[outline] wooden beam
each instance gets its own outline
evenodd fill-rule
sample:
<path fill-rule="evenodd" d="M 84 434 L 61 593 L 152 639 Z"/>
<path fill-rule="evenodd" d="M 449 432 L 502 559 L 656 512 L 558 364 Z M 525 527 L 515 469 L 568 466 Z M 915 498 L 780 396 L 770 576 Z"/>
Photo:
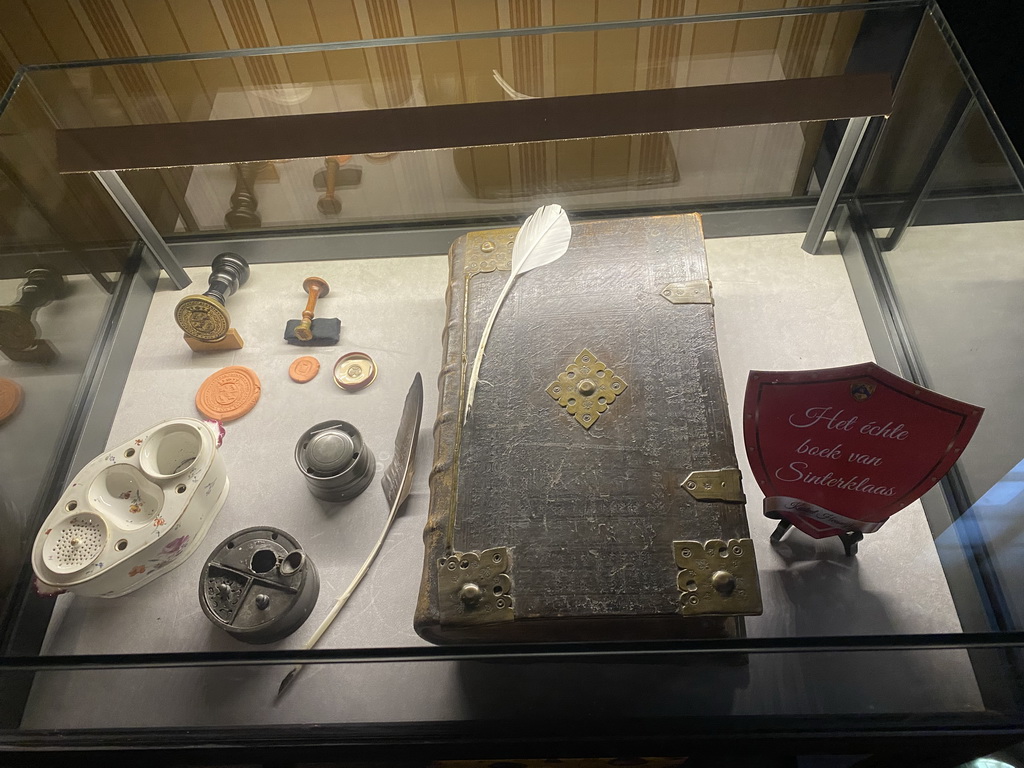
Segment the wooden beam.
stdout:
<path fill-rule="evenodd" d="M 874 73 L 508 101 L 191 122 L 65 129 L 56 131 L 58 166 L 61 173 L 233 163 L 307 157 L 448 148 L 768 124 L 816 121 L 888 114 L 893 106 L 890 75 Z"/>

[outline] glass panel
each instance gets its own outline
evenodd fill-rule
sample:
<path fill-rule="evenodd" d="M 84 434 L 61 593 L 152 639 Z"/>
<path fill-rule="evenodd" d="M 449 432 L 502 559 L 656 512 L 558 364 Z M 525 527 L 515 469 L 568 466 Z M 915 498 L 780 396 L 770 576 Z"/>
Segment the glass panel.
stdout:
<path fill-rule="evenodd" d="M 86 393 L 93 365 L 91 361 L 115 287 L 125 268 L 134 237 L 127 239 L 124 219 L 89 176 L 56 175 L 52 126 L 44 108 L 30 88 L 19 89 L 0 118 L 0 508 L 3 552 L 0 558 L 0 616 L 8 620 L 30 578 L 24 565 L 41 516 L 51 503 L 55 483 L 61 482 L 78 436 L 67 431 Z"/>
<path fill-rule="evenodd" d="M 865 219 L 876 235 L 881 252 L 881 274 L 893 290 L 897 322 L 895 337 L 908 353 L 915 379 L 926 386 L 986 408 L 978 430 L 948 480 L 944 498 L 936 493 L 925 498 L 939 553 L 956 592 L 956 575 L 972 572 L 983 594 L 980 613 L 963 610 L 962 618 L 967 629 L 1021 627 L 1022 616 L 1012 586 L 1020 578 L 1020 489 L 1021 435 L 1024 419 L 1020 406 L 1020 384 L 1024 370 L 1024 307 L 1019 300 L 1024 284 L 1024 264 L 1016 244 L 1024 231 L 1024 196 L 1012 160 L 999 140 L 977 98 L 964 79 L 937 23 L 929 17 L 922 26 L 897 92 L 896 107 L 882 133 L 858 193 Z"/>
<path fill-rule="evenodd" d="M 524 739 L 551 721 L 564 722 L 565 711 L 582 712 L 587 724 L 618 721 L 626 731 L 640 722 L 674 724 L 662 738 L 680 735 L 722 717 L 742 718 L 747 727 L 771 727 L 775 737 L 810 728 L 840 732 L 864 729 L 866 723 L 896 716 L 906 731 L 977 722 L 987 699 L 996 704 L 998 679 L 984 675 L 998 651 L 975 651 L 982 673 L 979 680 L 958 674 L 968 663 L 966 649 L 914 650 L 663 655 L 640 661 L 612 657 L 569 664 L 516 658 L 504 662 L 438 661 L 308 665 L 299 683 L 275 703 L 271 695 L 284 669 L 279 666 L 236 666 L 223 668 L 87 670 L 39 673 L 23 726 L 25 730 L 130 728 L 145 732 L 183 728 L 202 735 L 204 729 L 234 729 L 248 736 L 260 727 L 316 723 L 324 726 L 381 723 L 380 729 L 365 738 L 385 740 L 407 728 L 429 728 L 433 739 L 458 739 L 463 727 L 489 728 L 497 721 L 517 723 L 522 730 L 517 736 L 499 731 L 488 739 L 504 749 L 503 738 Z M 571 743 L 578 739 L 602 737 L 583 724 L 558 737 Z M 1002 719 L 994 707 L 984 713 L 991 728 Z M 808 672 L 830 684 L 796 683 Z M 529 713 L 522 710 L 523 701 L 530 701 Z M 419 690 L 430 695 L 408 695 Z"/>
<path fill-rule="evenodd" d="M 885 264 L 893 283 L 911 342 L 918 355 L 924 379 L 936 388 L 974 402 L 987 403 L 989 410 L 962 463 L 969 500 L 974 501 L 1020 461 L 1015 438 L 1023 425 L 1015 395 L 1022 363 L 1020 337 L 1014 335 L 1022 325 L 1021 305 L 1016 299 L 1024 278 L 1024 265 L 1011 244 L 1021 232 L 1024 198 L 1016 175 L 965 82 L 949 63 L 938 80 L 947 96 L 936 101 L 931 132 L 898 144 L 917 148 L 903 155 L 904 171 L 885 176 L 889 189 L 901 202 L 895 224 L 886 231 L 890 236 L 909 221 L 910 227 L 885 255 Z M 874 190 L 875 174 L 881 174 L 898 139 L 885 133 L 867 180 L 869 192 Z M 935 61 L 941 36 L 933 23 L 921 28 L 922 60 Z M 914 110 L 910 102 L 898 102 L 897 114 L 905 116 Z M 952 58 L 948 51 L 939 51 L 947 61 Z"/>
<path fill-rule="evenodd" d="M 450 721 L 553 717 L 584 700 L 590 714 L 681 721 L 712 716 L 826 718 L 829 731 L 856 726 L 870 716 L 901 716 L 903 725 L 994 723 L 1020 706 L 1001 691 L 1015 673 L 1016 651 L 979 647 L 1020 624 L 1016 601 L 1004 593 L 1018 579 L 1019 419 L 1021 269 L 1014 253 L 1018 180 L 939 30 L 926 18 L 903 71 L 903 51 L 910 42 L 905 4 L 896 9 L 766 17 L 471 38 L 437 20 L 435 41 L 32 70 L 0 120 L 0 158 L 10 170 L 0 194 L 11 203 L 3 225 L 7 309 L 35 265 L 58 263 L 75 290 L 34 317 L 57 348 L 75 350 L 41 413 L 29 414 L 30 386 L 42 368 L 18 369 L 26 404 L 0 431 L 8 507 L 20 532 L 14 556 L 22 582 L 8 593 L 29 612 L 6 616 L 6 725 L 25 729 L 259 727 L 269 724 Z M 576 224 L 630 226 L 640 217 L 696 211 L 726 235 L 704 242 L 715 304 L 682 302 L 679 312 L 709 312 L 718 334 L 679 345 L 672 362 L 705 376 L 697 355 L 717 344 L 722 378 L 667 397 L 659 414 L 685 406 L 717 420 L 736 447 L 747 514 L 714 500 L 751 532 L 765 611 L 738 624 L 706 618 L 688 624 L 702 639 L 677 641 L 673 660 L 483 664 L 477 659 L 500 651 L 456 649 L 442 662 L 414 629 L 433 448 L 429 428 L 438 404 L 434 386 L 453 294 L 448 247 L 480 223 L 516 225 L 541 203 L 563 203 Z M 497 69 L 512 91 L 539 98 L 790 81 L 871 72 L 901 78 L 895 107 L 877 140 L 848 211 L 868 254 L 829 234 L 819 255 L 800 249 L 816 190 L 830 167 L 835 121 L 795 119 L 684 131 L 650 130 L 556 141 L 454 145 L 373 155 L 288 156 L 261 162 L 128 168 L 120 176 L 186 267 L 193 286 L 131 284 L 146 295 L 147 312 L 113 321 L 99 343 L 110 288 L 125 272 L 133 233 L 88 173 L 59 174 L 58 130 L 234 121 L 381 110 L 382 131 L 412 132 L 401 110 L 512 100 L 491 72 Z M 796 370 L 862 363 L 896 345 L 908 362 L 905 376 L 988 409 L 977 436 L 944 489 L 906 507 L 850 557 L 838 541 L 794 534 L 778 542 L 743 448 L 747 378 L 751 370 Z M 117 600 L 70 593 L 47 599 L 30 592 L 26 547 L 46 514 L 75 472 L 61 426 L 77 437 L 89 406 L 73 399 L 115 347 L 124 363 L 105 446 L 134 457 L 154 422 L 196 414 L 197 389 L 228 364 L 250 367 L 262 380 L 257 411 L 229 423 L 220 450 L 233 489 L 207 530 L 171 535 L 124 577 L 159 579 Z M 309 665 L 288 696 L 272 704 L 285 669 L 212 624 L 199 606 L 201 572 L 218 543 L 250 525 L 278 525 L 296 538 L 318 570 L 322 590 L 306 624 L 266 648 L 297 654 L 376 541 L 388 510 L 380 485 L 341 506 L 310 496 L 292 452 L 306 427 L 337 415 L 356 424 L 385 474 L 407 385 L 417 371 L 428 381 L 413 492 L 375 564 L 319 647 L 357 657 L 380 651 L 395 663 Z M 581 327 L 603 344 L 611 326 L 636 339 L 639 359 L 668 333 L 644 326 L 643 298 L 662 302 L 662 288 L 641 295 L 609 278 L 601 294 L 635 303 L 605 313 L 579 310 L 573 301 L 597 293 L 588 274 L 568 279 L 573 295 L 553 308 L 560 329 Z M 176 317 L 181 299 L 206 290 L 214 257 L 224 251 L 249 259 L 245 285 L 212 288 L 240 340 L 233 350 L 213 350 L 184 339 Z M 165 523 L 149 482 L 104 467 L 96 499 L 157 540 Z M 312 274 L 334 285 L 316 303 L 316 319 L 340 320 L 340 342 L 306 349 L 284 343 L 289 321 L 302 317 Z M 380 375 L 365 392 L 340 391 L 331 379 L 341 353 L 374 357 Z M 586 563 L 585 533 L 601 526 L 596 512 L 568 520 L 542 547 Z M 516 381 L 480 384 L 544 388 L 562 367 L 527 349 Z M 96 654 L 109 668 L 11 672 L 13 657 L 38 655 L 70 665 Z M 565 480 L 537 518 L 577 495 L 610 506 L 587 482 L 601 466 Z M 513 4 L 519 25 L 588 21 L 586 12 L 558 7 L 555 19 L 523 15 L 529 4 Z M 326 370 L 301 387 L 285 371 L 305 351 Z M 651 596 L 635 562 L 625 562 L 617 595 Z M 173 439 L 164 460 L 174 469 L 199 457 L 188 439 Z M 179 670 L 133 668 L 139 654 L 156 654 Z M 211 669 L 202 653 L 227 655 L 252 666 Z M 662 500 L 684 486 L 660 475 L 649 496 Z M 637 250 L 619 249 L 627 260 L 621 282 L 643 271 Z M 659 233 L 643 254 L 680 251 Z M 507 309 L 537 327 L 525 300 Z M 189 474 L 168 496 L 204 486 Z M 627 632 L 626 653 L 650 650 Z M 628 382 L 638 392 L 657 383 L 654 376 Z M 483 478 L 480 506 L 498 492 Z M 176 564 L 192 535 L 203 542 Z M 679 620 L 675 593 L 664 618 Z M 231 598 L 227 576 L 212 587 Z M 880 57 L 879 30 L 892 33 Z M 881 338 L 875 313 L 891 322 Z M 618 351 L 615 365 L 636 362 Z"/>
<path fill-rule="evenodd" d="M 711 202 L 788 198 L 807 181 L 801 178 L 803 160 L 815 152 L 822 129 L 821 123 L 793 123 L 694 131 L 407 152 L 170 169 L 125 171 L 120 174 L 132 190 L 169 189 L 169 179 L 179 179 L 177 197 L 166 193 L 163 208 L 150 208 L 151 218 L 165 234 L 190 234 L 213 231 L 319 227 L 350 227 L 480 219 L 526 213 L 555 196 L 579 212 L 697 205 Z"/>
<path fill-rule="evenodd" d="M 888 117 L 857 191 L 870 225 L 881 238 L 893 235 L 893 228 L 905 222 L 923 192 L 926 198 L 914 216 L 949 217 L 954 209 L 961 208 L 960 219 L 975 214 L 979 205 L 1007 207 L 1007 215 L 1019 217 L 1024 210 L 1019 197 L 1019 182 L 982 114 L 978 110 L 968 86 L 936 23 L 930 18 L 921 26 L 896 91 L 893 113 Z"/>
<path fill-rule="evenodd" d="M 1002 214 L 996 206 L 1010 202 L 1022 203 L 1020 185 L 1006 186 L 1014 174 L 995 142 L 976 104 L 971 104 L 963 130 L 954 137 L 935 170 L 935 184 L 922 203 L 922 213 L 955 195 L 970 197 L 982 220 L 927 224 L 923 222 L 909 228 L 897 247 L 885 253 L 885 264 L 891 276 L 910 337 L 921 361 L 922 373 L 931 386 L 969 401 L 988 404 L 986 415 L 962 462 L 971 502 L 976 500 L 1021 460 L 1019 441 L 1024 419 L 1015 393 L 1024 367 L 1024 314 L 1019 298 L 1024 282 L 1024 262 L 1015 244 L 1024 231 L 1024 220 L 985 221 L 986 213 Z M 986 177 L 992 180 L 997 196 L 973 183 Z"/>
<path fill-rule="evenodd" d="M 28 73 L 31 86 L 47 101 L 58 129 L 221 120 L 502 101 L 520 93 L 530 97 L 568 96 L 813 78 L 844 74 L 865 14 L 859 11 L 501 37 L 433 41 L 409 45 L 94 67 Z M 552 194 L 568 195 L 582 211 L 802 196 L 807 188 L 824 123 L 789 123 L 703 131 L 603 137 L 515 146 L 473 146 L 432 151 L 296 159 L 238 165 L 134 170 L 123 177 L 160 231 L 167 235 L 242 229 L 355 226 L 371 222 L 457 219 L 529 211 L 536 201 Z M 380 117 L 390 131 L 416 131 L 385 112 Z M 231 206 L 235 190 L 251 195 L 240 211 Z M 324 191 L 331 175 L 339 192 L 333 201 Z M 338 137 L 338 152 L 345 152 L 345 137 Z M 881 11 L 879 23 L 894 12 Z M 334 160 L 344 165 L 332 174 Z"/>
<path fill-rule="evenodd" d="M 864 13 L 853 12 L 669 24 L 542 34 L 468 36 L 438 21 L 438 33 L 452 37 L 410 44 L 298 53 L 255 55 L 33 71 L 27 76 L 52 109 L 57 128 L 229 119 L 494 101 L 505 98 L 498 76 L 512 91 L 532 97 L 549 97 L 813 77 L 843 74 Z M 739 12 L 739 3 L 704 3 L 700 13 Z M 568 8 L 557 13 L 575 16 Z M 893 12 L 881 11 L 880 21 Z"/>

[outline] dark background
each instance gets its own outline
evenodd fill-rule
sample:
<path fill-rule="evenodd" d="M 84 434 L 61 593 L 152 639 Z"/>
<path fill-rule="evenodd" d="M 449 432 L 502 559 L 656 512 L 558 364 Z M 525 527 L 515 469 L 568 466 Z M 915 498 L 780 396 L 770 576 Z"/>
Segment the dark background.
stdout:
<path fill-rule="evenodd" d="M 942 10 L 1018 153 L 1024 156 L 1024 37 L 1024 0 L 939 0 L 939 6 Z"/>

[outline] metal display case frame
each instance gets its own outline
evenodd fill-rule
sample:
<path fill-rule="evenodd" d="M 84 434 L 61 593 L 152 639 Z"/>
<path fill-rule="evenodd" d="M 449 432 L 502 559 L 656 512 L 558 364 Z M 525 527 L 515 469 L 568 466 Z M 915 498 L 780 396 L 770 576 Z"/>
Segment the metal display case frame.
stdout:
<path fill-rule="evenodd" d="M 169 760 L 310 759 L 419 763 L 431 759 L 538 758 L 631 754 L 714 755 L 717 764 L 750 755 L 819 754 L 861 756 L 864 764 L 953 765 L 1017 742 L 1024 733 L 1024 688 L 1021 679 L 1023 635 L 994 542 L 971 518 L 977 500 L 962 469 L 956 466 L 926 500 L 925 513 L 935 537 L 958 521 L 976 535 L 963 538 L 945 573 L 964 632 L 835 636 L 751 637 L 709 641 L 472 647 L 403 647 L 39 655 L 55 605 L 34 595 L 27 560 L 6 606 L 0 674 L 5 695 L 0 742 L 6 760 L 47 762 L 55 749 L 128 760 L 150 759 L 157 749 Z M 192 135 L 204 138 L 187 146 L 180 164 L 243 163 L 283 156 L 306 157 L 342 151 L 328 138 L 313 147 L 302 137 L 348 135 L 352 152 L 410 152 L 427 149 L 727 127 L 775 121 L 823 124 L 806 190 L 785 198 L 699 202 L 708 239 L 803 233 L 802 250 L 821 254 L 828 234 L 833 232 L 877 363 L 923 386 L 934 385 L 887 258 L 915 227 L 1022 219 L 1021 163 L 934 1 L 880 0 L 866 3 L 787 6 L 764 10 L 322 44 L 22 67 L 0 102 L 0 113 L 18 108 L 18 97 L 41 75 L 114 67 L 352 50 L 714 23 L 864 13 L 843 74 L 818 81 L 788 80 L 642 92 L 644 109 L 616 94 L 253 118 L 254 129 L 240 142 L 231 120 L 58 129 L 57 148 L 66 172 L 92 174 L 135 233 L 117 281 L 94 274 L 108 296 L 96 341 L 86 358 L 29 527 L 32 531 L 75 470 L 105 449 L 162 271 L 177 290 L 189 284 L 189 269 L 208 265 L 210 254 L 240 241 L 238 232 L 164 232 L 133 187 L 130 169 L 164 166 Z M 705 664 L 774 654 L 837 659 L 886 651 L 895 660 L 950 649 L 966 650 L 977 678 L 984 708 L 975 712 L 892 715 L 881 713 L 606 717 L 541 722 L 528 716 L 490 728 L 486 719 L 425 721 L 90 729 L 23 729 L 19 726 L 36 674 L 66 671 L 183 669 L 307 665 L 472 663 Z M 284 226 L 244 235 L 246 259 L 254 266 L 279 262 L 282 243 L 309 237 L 331 238 L 332 248 L 303 250 L 304 260 L 331 259 L 340 251 L 380 257 L 440 254 L 467 231 L 517 223 L 518 212 L 500 212 L 341 226 Z M 873 189 L 869 178 L 885 175 L 872 165 L 901 139 L 887 135 L 886 89 L 894 89 L 899 110 L 900 80 L 923 27 L 938 35 L 955 63 L 963 85 L 944 107 L 908 185 L 898 190 Z M 950 188 L 941 171 L 978 118 L 988 125 L 1012 183 Z M 602 218 L 678 212 L 679 202 L 593 206 L 583 217 Z M 398 121 L 399 128 L 381 135 L 373 129 L 384 119 Z M 739 116 L 713 105 L 744 105 Z"/>

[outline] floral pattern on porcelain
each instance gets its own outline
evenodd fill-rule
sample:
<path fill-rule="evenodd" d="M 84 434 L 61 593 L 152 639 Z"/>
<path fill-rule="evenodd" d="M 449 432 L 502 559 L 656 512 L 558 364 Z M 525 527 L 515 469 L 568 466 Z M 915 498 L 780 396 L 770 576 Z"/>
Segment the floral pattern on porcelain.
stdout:
<path fill-rule="evenodd" d="M 161 557 L 154 558 L 149 560 L 151 571 L 155 572 L 167 566 L 187 550 L 190 540 L 190 535 L 185 534 L 165 544 L 160 553 Z"/>
<path fill-rule="evenodd" d="M 165 545 L 162 550 L 162 553 L 174 557 L 178 556 L 186 548 L 187 548 L 190 536 L 186 534 L 175 539 Z"/>
<path fill-rule="evenodd" d="M 203 436 L 203 445 L 195 460 L 176 481 L 169 478 L 162 484 L 169 487 L 172 501 L 165 510 L 158 505 L 150 505 L 140 489 L 124 487 L 100 499 L 88 499 L 84 492 L 96 484 L 75 479 L 68 488 L 74 488 L 50 512 L 61 520 L 73 523 L 79 518 L 68 514 L 69 499 L 81 506 L 94 506 L 101 515 L 114 513 L 114 528 L 132 520 L 146 524 L 139 517 L 144 516 L 153 524 L 134 533 L 126 530 L 127 539 L 135 542 L 121 554 L 109 553 L 113 562 L 93 562 L 82 569 L 86 580 L 104 578 L 121 581 L 117 588 L 105 583 L 96 592 L 75 582 L 74 588 L 59 587 L 43 581 L 38 585 L 42 594 L 53 594 L 68 591 L 107 597 L 125 594 L 155 578 L 162 569 L 170 570 L 191 554 L 198 530 L 205 531 L 202 524 L 217 511 L 206 508 L 215 492 L 226 486 L 216 474 L 223 475 L 223 466 L 216 464 L 217 471 L 207 477 L 216 462 L 217 451 L 210 451 L 211 436 L 218 447 L 225 433 L 222 424 L 208 425 Z M 140 446 L 149 443 L 150 432 L 103 453 L 91 465 L 90 472 L 97 473 L 124 463 L 138 466 Z M 188 486 L 187 496 L 179 496 L 173 489 L 182 482 Z M 40 542 L 57 528 L 51 524 L 43 529 Z M 39 567 L 53 568 L 45 562 L 46 554 L 33 554 L 44 564 Z M 190 513 L 193 502 L 200 508 L 194 513 Z M 197 492 L 201 485 L 206 495 Z"/>
<path fill-rule="evenodd" d="M 203 422 L 211 425 L 215 425 L 217 433 L 217 446 L 218 448 L 222 446 L 223 440 L 226 434 L 226 430 L 223 423 L 219 420 L 215 420 L 205 419 Z"/>
<path fill-rule="evenodd" d="M 132 514 L 137 514 L 142 511 L 143 505 L 140 491 L 136 490 L 135 489 L 134 494 L 131 490 L 122 492 L 119 496 L 120 499 L 125 500 L 130 500 L 129 512 Z"/>

